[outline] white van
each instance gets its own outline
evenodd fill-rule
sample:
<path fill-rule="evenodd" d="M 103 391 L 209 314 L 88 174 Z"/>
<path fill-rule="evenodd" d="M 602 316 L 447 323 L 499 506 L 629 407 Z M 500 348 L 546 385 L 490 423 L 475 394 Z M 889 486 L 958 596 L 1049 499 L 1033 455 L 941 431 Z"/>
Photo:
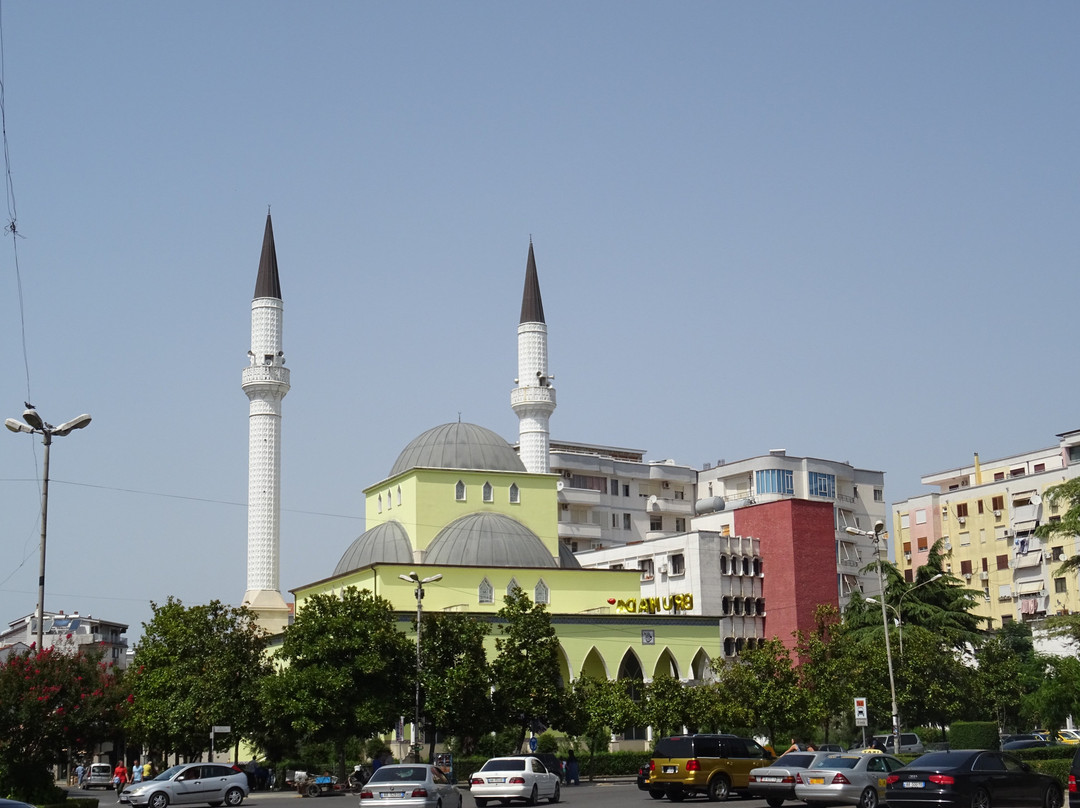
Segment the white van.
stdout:
<path fill-rule="evenodd" d="M 900 733 L 900 754 L 923 754 L 925 749 L 920 737 L 913 733 Z M 884 745 L 885 750 L 890 753 L 894 752 L 892 734 L 874 735 L 875 746 L 879 743 Z"/>
<path fill-rule="evenodd" d="M 89 769 L 84 780 L 84 788 L 89 789 L 98 787 L 109 789 L 113 789 L 113 767 L 107 763 L 91 763 Z"/>

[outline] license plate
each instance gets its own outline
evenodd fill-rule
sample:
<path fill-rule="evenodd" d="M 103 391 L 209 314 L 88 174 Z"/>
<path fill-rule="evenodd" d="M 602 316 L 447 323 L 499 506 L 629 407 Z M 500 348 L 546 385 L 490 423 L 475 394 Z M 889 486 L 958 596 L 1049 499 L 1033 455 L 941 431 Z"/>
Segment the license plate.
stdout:
<path fill-rule="evenodd" d="M 497 777 L 495 778 L 488 778 L 487 782 L 492 783 L 506 783 L 506 777 Z"/>
<path fill-rule="evenodd" d="M 405 796 L 405 792 L 401 791 L 402 792 L 381 792 L 380 797 L 384 799 L 403 799 Z"/>
<path fill-rule="evenodd" d="M 901 784 L 903 788 L 925 788 L 925 783 L 921 781 L 905 781 Z"/>
<path fill-rule="evenodd" d="M 677 773 L 679 767 L 675 766 L 662 766 L 662 773 L 667 774 L 672 774 Z"/>
<path fill-rule="evenodd" d="M 808 783 L 812 785 L 824 785 L 824 777 L 812 777 L 808 779 Z"/>
<path fill-rule="evenodd" d="M 763 776 L 758 778 L 759 782 L 776 783 L 782 782 L 782 778 L 777 776 Z"/>

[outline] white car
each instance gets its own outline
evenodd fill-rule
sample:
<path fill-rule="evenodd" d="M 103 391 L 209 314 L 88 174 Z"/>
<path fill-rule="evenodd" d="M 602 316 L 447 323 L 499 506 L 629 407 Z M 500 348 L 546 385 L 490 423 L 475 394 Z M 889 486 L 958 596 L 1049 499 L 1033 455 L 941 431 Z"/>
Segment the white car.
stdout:
<path fill-rule="evenodd" d="M 484 808 L 490 800 L 497 799 L 501 801 L 524 800 L 527 805 L 536 805 L 539 799 L 546 799 L 553 804 L 560 801 L 560 779 L 558 775 L 548 770 L 536 756 L 510 756 L 489 759 L 470 779 L 470 786 L 477 808 Z"/>
<path fill-rule="evenodd" d="M 375 771 L 361 790 L 360 808 L 370 808 L 393 800 L 393 805 L 411 808 L 462 808 L 462 795 L 450 782 L 442 770 L 435 766 L 424 764 L 386 764 Z"/>

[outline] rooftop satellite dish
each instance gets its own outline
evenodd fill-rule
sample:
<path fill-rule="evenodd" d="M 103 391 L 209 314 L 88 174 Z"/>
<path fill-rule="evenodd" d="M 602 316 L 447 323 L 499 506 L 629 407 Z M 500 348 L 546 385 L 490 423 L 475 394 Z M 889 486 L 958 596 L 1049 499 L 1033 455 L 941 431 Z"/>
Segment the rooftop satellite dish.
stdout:
<path fill-rule="evenodd" d="M 558 480 L 556 486 L 557 491 L 562 491 L 564 488 L 564 484 L 562 480 Z"/>

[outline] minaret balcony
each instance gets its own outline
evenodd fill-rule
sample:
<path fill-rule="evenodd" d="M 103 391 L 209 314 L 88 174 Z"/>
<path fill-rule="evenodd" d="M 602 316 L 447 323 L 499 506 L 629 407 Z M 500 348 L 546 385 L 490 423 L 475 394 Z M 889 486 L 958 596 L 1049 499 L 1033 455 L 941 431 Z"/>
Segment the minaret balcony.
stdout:
<path fill-rule="evenodd" d="M 290 382 L 290 370 L 284 366 L 264 365 L 255 365 L 243 369 L 242 376 L 242 386 L 261 384 L 279 384 L 288 386 Z"/>
<path fill-rule="evenodd" d="M 556 400 L 555 389 L 551 387 L 528 386 L 514 388 L 511 392 L 511 407 L 522 405 L 536 404 L 547 405 L 551 407 L 556 407 Z"/>

